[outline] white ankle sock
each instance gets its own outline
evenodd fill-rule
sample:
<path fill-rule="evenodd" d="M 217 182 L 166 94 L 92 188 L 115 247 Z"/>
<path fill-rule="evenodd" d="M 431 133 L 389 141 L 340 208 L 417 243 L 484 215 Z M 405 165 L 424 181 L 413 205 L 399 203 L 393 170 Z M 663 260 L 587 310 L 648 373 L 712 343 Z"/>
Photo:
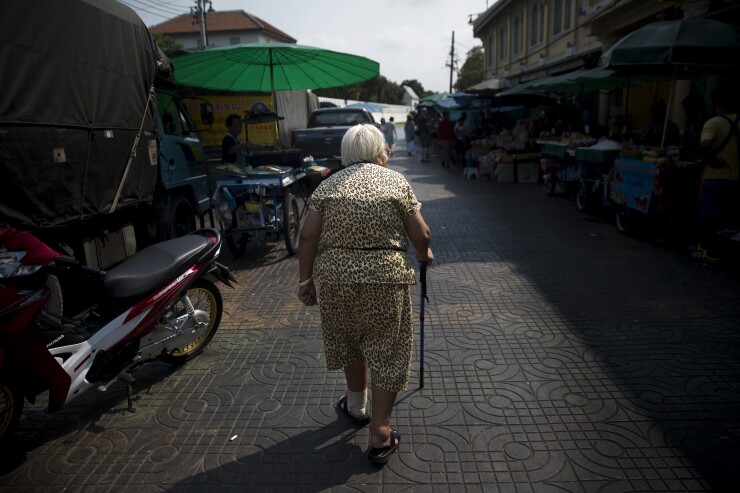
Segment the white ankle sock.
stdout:
<path fill-rule="evenodd" d="M 366 417 L 367 393 L 367 389 L 358 392 L 354 392 L 347 389 L 346 392 L 348 409 L 353 416 L 360 418 Z"/>

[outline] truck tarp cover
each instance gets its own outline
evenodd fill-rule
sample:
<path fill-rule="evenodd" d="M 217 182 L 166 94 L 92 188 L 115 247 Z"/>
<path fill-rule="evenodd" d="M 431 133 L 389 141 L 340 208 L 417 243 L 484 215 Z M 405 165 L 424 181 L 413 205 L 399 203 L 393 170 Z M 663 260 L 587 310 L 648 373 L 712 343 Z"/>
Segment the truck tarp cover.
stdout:
<path fill-rule="evenodd" d="M 143 131 L 118 204 L 121 209 L 152 200 L 158 171 L 150 159 L 149 144 L 156 137 L 155 102 L 147 103 L 157 68 L 156 48 L 144 23 L 131 9 L 113 0 L 1 0 L 0 5 L 0 223 L 31 229 L 58 225 L 110 212 L 137 134 L 143 123 Z"/>

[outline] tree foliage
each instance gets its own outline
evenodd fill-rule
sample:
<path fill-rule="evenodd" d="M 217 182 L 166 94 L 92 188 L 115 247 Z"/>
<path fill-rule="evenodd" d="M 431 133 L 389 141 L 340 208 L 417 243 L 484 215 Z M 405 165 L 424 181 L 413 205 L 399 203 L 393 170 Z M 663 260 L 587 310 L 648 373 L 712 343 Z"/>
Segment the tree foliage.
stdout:
<path fill-rule="evenodd" d="M 170 37 L 164 34 L 157 33 L 153 35 L 155 41 L 160 48 L 165 52 L 179 50 L 183 49 L 183 45 L 181 43 L 177 42 Z"/>
<path fill-rule="evenodd" d="M 317 95 L 332 98 L 368 101 L 390 104 L 402 104 L 403 90 L 401 86 L 389 80 L 383 76 L 379 76 L 370 80 L 348 86 L 317 90 L 314 91 Z"/>
<path fill-rule="evenodd" d="M 421 99 L 434 93 L 424 89 L 422 84 L 417 79 L 405 80 L 400 84 L 390 81 L 383 76 L 379 76 L 373 79 L 359 83 L 347 86 L 327 89 L 315 90 L 314 93 L 320 96 L 332 98 L 363 101 L 369 101 L 388 104 L 402 104 L 404 92 L 403 87 L 405 85 L 411 87 Z"/>
<path fill-rule="evenodd" d="M 484 80 L 484 58 L 483 47 L 479 45 L 469 50 L 465 61 L 459 73 L 458 78 L 454 86 L 456 91 L 462 91 Z"/>

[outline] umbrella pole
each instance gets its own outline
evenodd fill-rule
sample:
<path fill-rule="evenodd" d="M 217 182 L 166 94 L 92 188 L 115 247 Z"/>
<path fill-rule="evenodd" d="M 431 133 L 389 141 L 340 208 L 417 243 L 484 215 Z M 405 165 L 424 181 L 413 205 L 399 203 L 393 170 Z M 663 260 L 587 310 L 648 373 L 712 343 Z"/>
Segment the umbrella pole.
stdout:
<path fill-rule="evenodd" d="M 678 66 L 676 65 L 674 68 L 674 72 L 669 91 L 669 98 L 665 114 L 663 125 L 663 129 L 661 141 L 661 148 L 665 149 L 665 140 L 667 132 L 667 129 L 669 109 L 673 107 L 673 99 L 675 95 L 675 84 L 677 73 Z"/>
<path fill-rule="evenodd" d="M 273 111 L 277 117 L 278 114 L 277 101 L 276 97 L 276 93 L 274 89 L 274 73 L 273 54 L 273 50 L 271 49 L 268 51 L 269 55 L 269 63 L 270 75 L 271 93 Z M 276 121 L 275 149 L 278 149 L 280 141 L 280 126 L 279 121 Z"/>
<path fill-rule="evenodd" d="M 623 132 L 622 140 L 624 141 L 627 137 L 627 134 L 629 126 L 628 120 L 629 116 L 629 106 L 630 86 L 631 82 L 630 79 L 630 75 L 627 78 L 627 92 L 626 96 L 624 117 Z"/>
<path fill-rule="evenodd" d="M 423 389 L 424 385 L 424 306 L 427 295 L 426 280 L 427 262 L 420 262 L 420 285 L 421 289 L 420 306 L 420 384 L 419 389 Z"/>

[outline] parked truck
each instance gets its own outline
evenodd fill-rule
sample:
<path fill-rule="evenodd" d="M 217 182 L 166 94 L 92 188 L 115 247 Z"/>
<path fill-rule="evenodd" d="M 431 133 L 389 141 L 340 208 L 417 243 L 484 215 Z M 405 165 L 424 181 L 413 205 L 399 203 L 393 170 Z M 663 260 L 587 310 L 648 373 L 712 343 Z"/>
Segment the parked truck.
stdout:
<path fill-rule="evenodd" d="M 351 126 L 368 123 L 377 125 L 371 113 L 363 108 L 345 108 L 324 108 L 313 111 L 310 116 L 307 128 L 292 131 L 291 138 L 291 147 L 300 150 L 302 157 L 311 156 L 315 159 L 324 161 L 325 166 L 336 169 L 341 165 L 341 142 L 346 132 Z"/>
<path fill-rule="evenodd" d="M 122 260 L 147 244 L 168 237 L 180 236 L 195 228 L 197 215 L 202 221 L 211 206 L 202 143 L 179 97 L 168 59 L 159 49 L 141 19 L 131 9 L 114 0 L 33 0 L 4 0 L 0 5 L 0 200 L 0 223 L 32 231 L 48 244 L 73 255 L 90 266 L 105 268 Z"/>

